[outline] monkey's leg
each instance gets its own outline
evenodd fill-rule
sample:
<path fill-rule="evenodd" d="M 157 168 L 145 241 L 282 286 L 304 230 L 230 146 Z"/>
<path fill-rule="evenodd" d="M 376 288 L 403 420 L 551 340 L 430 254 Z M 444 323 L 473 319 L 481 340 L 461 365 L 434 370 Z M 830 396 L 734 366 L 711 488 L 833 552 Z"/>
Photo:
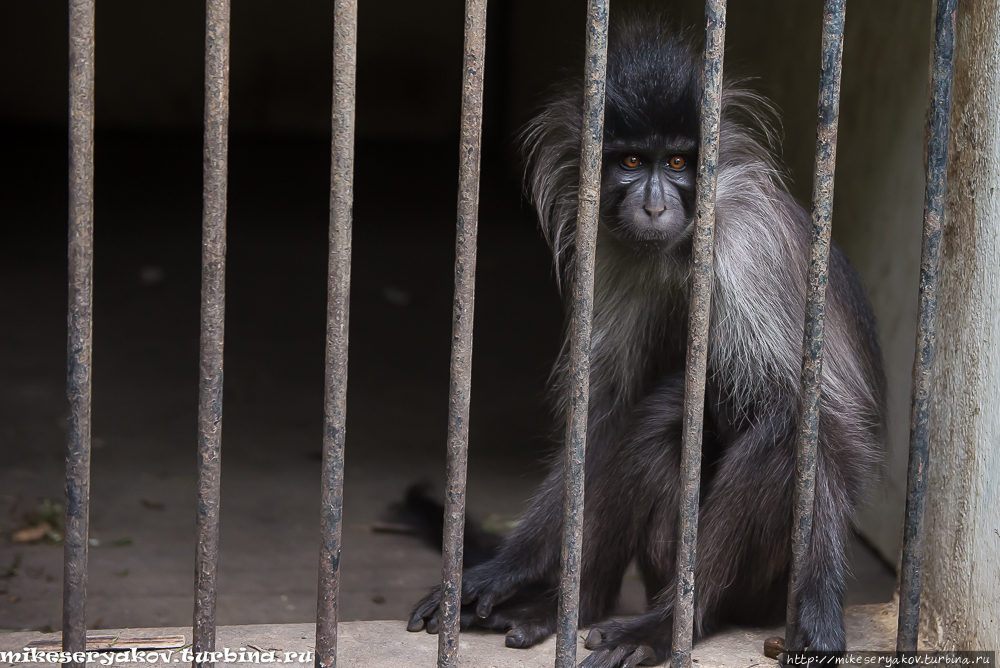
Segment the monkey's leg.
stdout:
<path fill-rule="evenodd" d="M 824 455 L 821 442 L 817 462 L 813 521 L 809 552 L 804 570 L 796 584 L 797 608 L 796 633 L 789 647 L 797 649 L 806 648 L 817 651 L 844 651 L 846 644 L 842 605 L 846 584 L 847 562 L 846 547 L 850 529 L 851 507 L 847 490 L 840 473 Z"/>
<path fill-rule="evenodd" d="M 735 600 L 747 606 L 756 605 L 756 598 L 787 572 L 792 451 L 789 422 L 768 421 L 743 432 L 725 446 L 714 477 L 703 482 L 705 495 L 699 514 L 697 555 L 695 576 L 694 631 L 696 640 L 713 629 L 723 609 L 732 605 Z M 669 656 L 674 624 L 675 540 L 677 493 L 665 495 L 651 519 L 639 562 L 648 587 L 663 586 L 648 614 L 636 620 L 598 625 L 588 638 L 587 647 L 595 651 L 580 665 L 584 668 L 619 668 L 660 663 Z M 679 485 L 679 473 L 673 469 L 660 484 Z"/>

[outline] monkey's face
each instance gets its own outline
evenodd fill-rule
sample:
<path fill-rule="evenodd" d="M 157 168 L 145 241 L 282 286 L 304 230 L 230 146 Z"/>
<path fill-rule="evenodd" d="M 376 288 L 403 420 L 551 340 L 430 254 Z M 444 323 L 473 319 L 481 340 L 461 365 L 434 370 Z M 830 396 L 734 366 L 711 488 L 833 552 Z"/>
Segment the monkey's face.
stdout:
<path fill-rule="evenodd" d="M 695 187 L 695 145 L 693 139 L 674 139 L 667 140 L 617 141 L 604 142 L 601 206 L 602 221 L 616 237 L 625 242 L 647 246 L 651 244 L 668 248 L 686 238 L 692 215 Z"/>

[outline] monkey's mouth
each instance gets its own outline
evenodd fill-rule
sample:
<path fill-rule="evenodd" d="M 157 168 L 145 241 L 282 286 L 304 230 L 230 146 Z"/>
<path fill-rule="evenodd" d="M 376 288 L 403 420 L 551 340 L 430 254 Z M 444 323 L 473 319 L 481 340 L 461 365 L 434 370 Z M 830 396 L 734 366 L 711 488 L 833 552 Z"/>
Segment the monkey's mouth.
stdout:
<path fill-rule="evenodd" d="M 648 250 L 652 248 L 669 250 L 689 239 L 692 233 L 693 223 L 683 216 L 672 212 L 667 212 L 655 220 L 644 214 L 625 218 L 620 216 L 602 217 L 602 223 L 615 238 L 628 245 Z"/>

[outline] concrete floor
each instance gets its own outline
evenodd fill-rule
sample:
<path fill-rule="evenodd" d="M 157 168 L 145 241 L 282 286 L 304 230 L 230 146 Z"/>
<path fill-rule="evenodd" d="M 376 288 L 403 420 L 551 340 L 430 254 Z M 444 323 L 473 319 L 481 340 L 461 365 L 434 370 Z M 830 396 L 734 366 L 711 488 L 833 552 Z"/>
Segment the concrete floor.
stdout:
<path fill-rule="evenodd" d="M 337 664 L 354 668 L 422 668 L 436 664 L 437 637 L 422 633 L 407 633 L 403 621 L 367 621 L 338 624 Z M 232 659 L 224 663 L 233 666 L 254 666 L 253 657 L 240 656 L 240 648 L 273 651 L 278 661 L 299 660 L 308 664 L 314 656 L 315 624 L 287 624 L 219 627 L 216 652 L 229 648 Z M 692 663 L 700 668 L 775 668 L 779 663 L 763 655 L 765 638 L 784 635 L 784 627 L 769 628 L 728 628 L 701 641 L 692 650 Z M 461 633 L 458 661 L 459 668 L 549 668 L 554 665 L 556 638 L 552 637 L 528 650 L 504 648 L 502 635 L 481 630 Z M 894 651 L 897 610 L 894 603 L 848 607 L 844 612 L 848 651 Z M 191 645 L 191 628 L 179 628 L 110 630 L 99 634 L 88 634 L 88 647 L 107 650 L 109 640 L 121 648 L 142 647 L 147 638 L 174 639 L 168 646 L 178 648 Z M 23 652 L 25 647 L 50 648 L 59 647 L 60 634 L 9 633 L 0 635 L 0 652 Z M 167 659 L 161 663 L 185 663 L 183 650 L 161 651 Z M 584 647 L 585 632 L 578 635 L 577 657 L 581 660 L 590 653 Z M 99 646 L 95 635 L 103 637 L 105 644 Z M 110 652 L 101 657 L 107 662 L 114 653 Z M 38 668 L 47 668 L 48 664 L 33 663 Z"/>
<path fill-rule="evenodd" d="M 90 551 L 87 617 L 90 628 L 161 627 L 190 625 L 193 596 L 200 227 L 200 139 L 119 135 L 97 137 L 93 441 L 91 535 L 100 543 Z M 222 625 L 311 622 L 315 614 L 318 547 L 319 449 L 321 444 L 325 299 L 328 149 L 322 140 L 232 138 L 218 621 Z M 412 537 L 373 533 L 370 528 L 413 481 L 427 480 L 441 489 L 444 469 L 456 166 L 451 146 L 359 145 L 355 214 L 341 616 L 342 620 L 402 619 L 416 600 L 441 577 L 439 556 Z M 60 622 L 62 549 L 54 544 L 14 545 L 9 537 L 44 500 L 61 500 L 65 430 L 65 135 L 21 130 L 4 132 L 5 159 L 0 166 L 4 218 L 0 238 L 0 629 L 58 629 Z M 544 401 L 545 379 L 558 347 L 562 315 L 543 242 L 517 196 L 519 187 L 490 162 L 487 150 L 482 200 L 469 475 L 469 512 L 478 519 L 515 518 L 544 471 L 552 422 Z M 894 577 L 865 546 L 855 542 L 848 603 L 876 603 L 891 600 Z M 387 179 L 379 165 L 402 149 L 420 167 Z M 641 582 L 627 577 L 620 613 L 637 614 L 643 605 Z"/>

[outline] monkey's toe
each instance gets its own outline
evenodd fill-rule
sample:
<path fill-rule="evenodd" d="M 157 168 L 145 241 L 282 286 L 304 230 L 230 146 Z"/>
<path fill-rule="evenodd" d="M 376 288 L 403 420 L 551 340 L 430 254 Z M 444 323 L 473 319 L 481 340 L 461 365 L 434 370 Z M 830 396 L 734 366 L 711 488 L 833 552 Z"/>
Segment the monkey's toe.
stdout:
<path fill-rule="evenodd" d="M 589 632 L 585 642 L 584 647 L 589 650 L 595 650 L 603 641 L 602 635 L 600 629 L 594 628 Z"/>
<path fill-rule="evenodd" d="M 617 647 L 597 649 L 579 664 L 579 668 L 622 668 L 622 661 L 626 659 L 632 652 L 633 648 L 626 646 L 617 646 Z"/>
<path fill-rule="evenodd" d="M 426 623 L 426 632 L 430 634 L 437 634 L 440 628 L 439 613 L 440 609 L 434 611 L 434 613 L 431 617 Z"/>
<path fill-rule="evenodd" d="M 528 647 L 526 643 L 526 635 L 523 629 L 515 628 L 507 632 L 505 639 L 505 646 L 509 648 L 520 648 L 522 649 Z"/>
<path fill-rule="evenodd" d="M 511 648 L 526 649 L 532 647 L 551 635 L 552 631 L 548 626 L 543 624 L 523 623 L 519 623 L 508 630 L 505 640 L 505 646 Z"/>
<path fill-rule="evenodd" d="M 657 660 L 655 649 L 647 645 L 642 645 L 634 652 L 629 660 L 635 663 L 627 663 L 625 668 L 630 668 L 633 666 L 652 666 L 661 662 Z"/>
<path fill-rule="evenodd" d="M 614 647 L 598 648 L 580 664 L 578 668 L 635 668 L 639 666 L 652 666 L 660 664 L 663 660 L 651 646 L 643 645 L 637 647 L 633 645 L 621 645 Z"/>

